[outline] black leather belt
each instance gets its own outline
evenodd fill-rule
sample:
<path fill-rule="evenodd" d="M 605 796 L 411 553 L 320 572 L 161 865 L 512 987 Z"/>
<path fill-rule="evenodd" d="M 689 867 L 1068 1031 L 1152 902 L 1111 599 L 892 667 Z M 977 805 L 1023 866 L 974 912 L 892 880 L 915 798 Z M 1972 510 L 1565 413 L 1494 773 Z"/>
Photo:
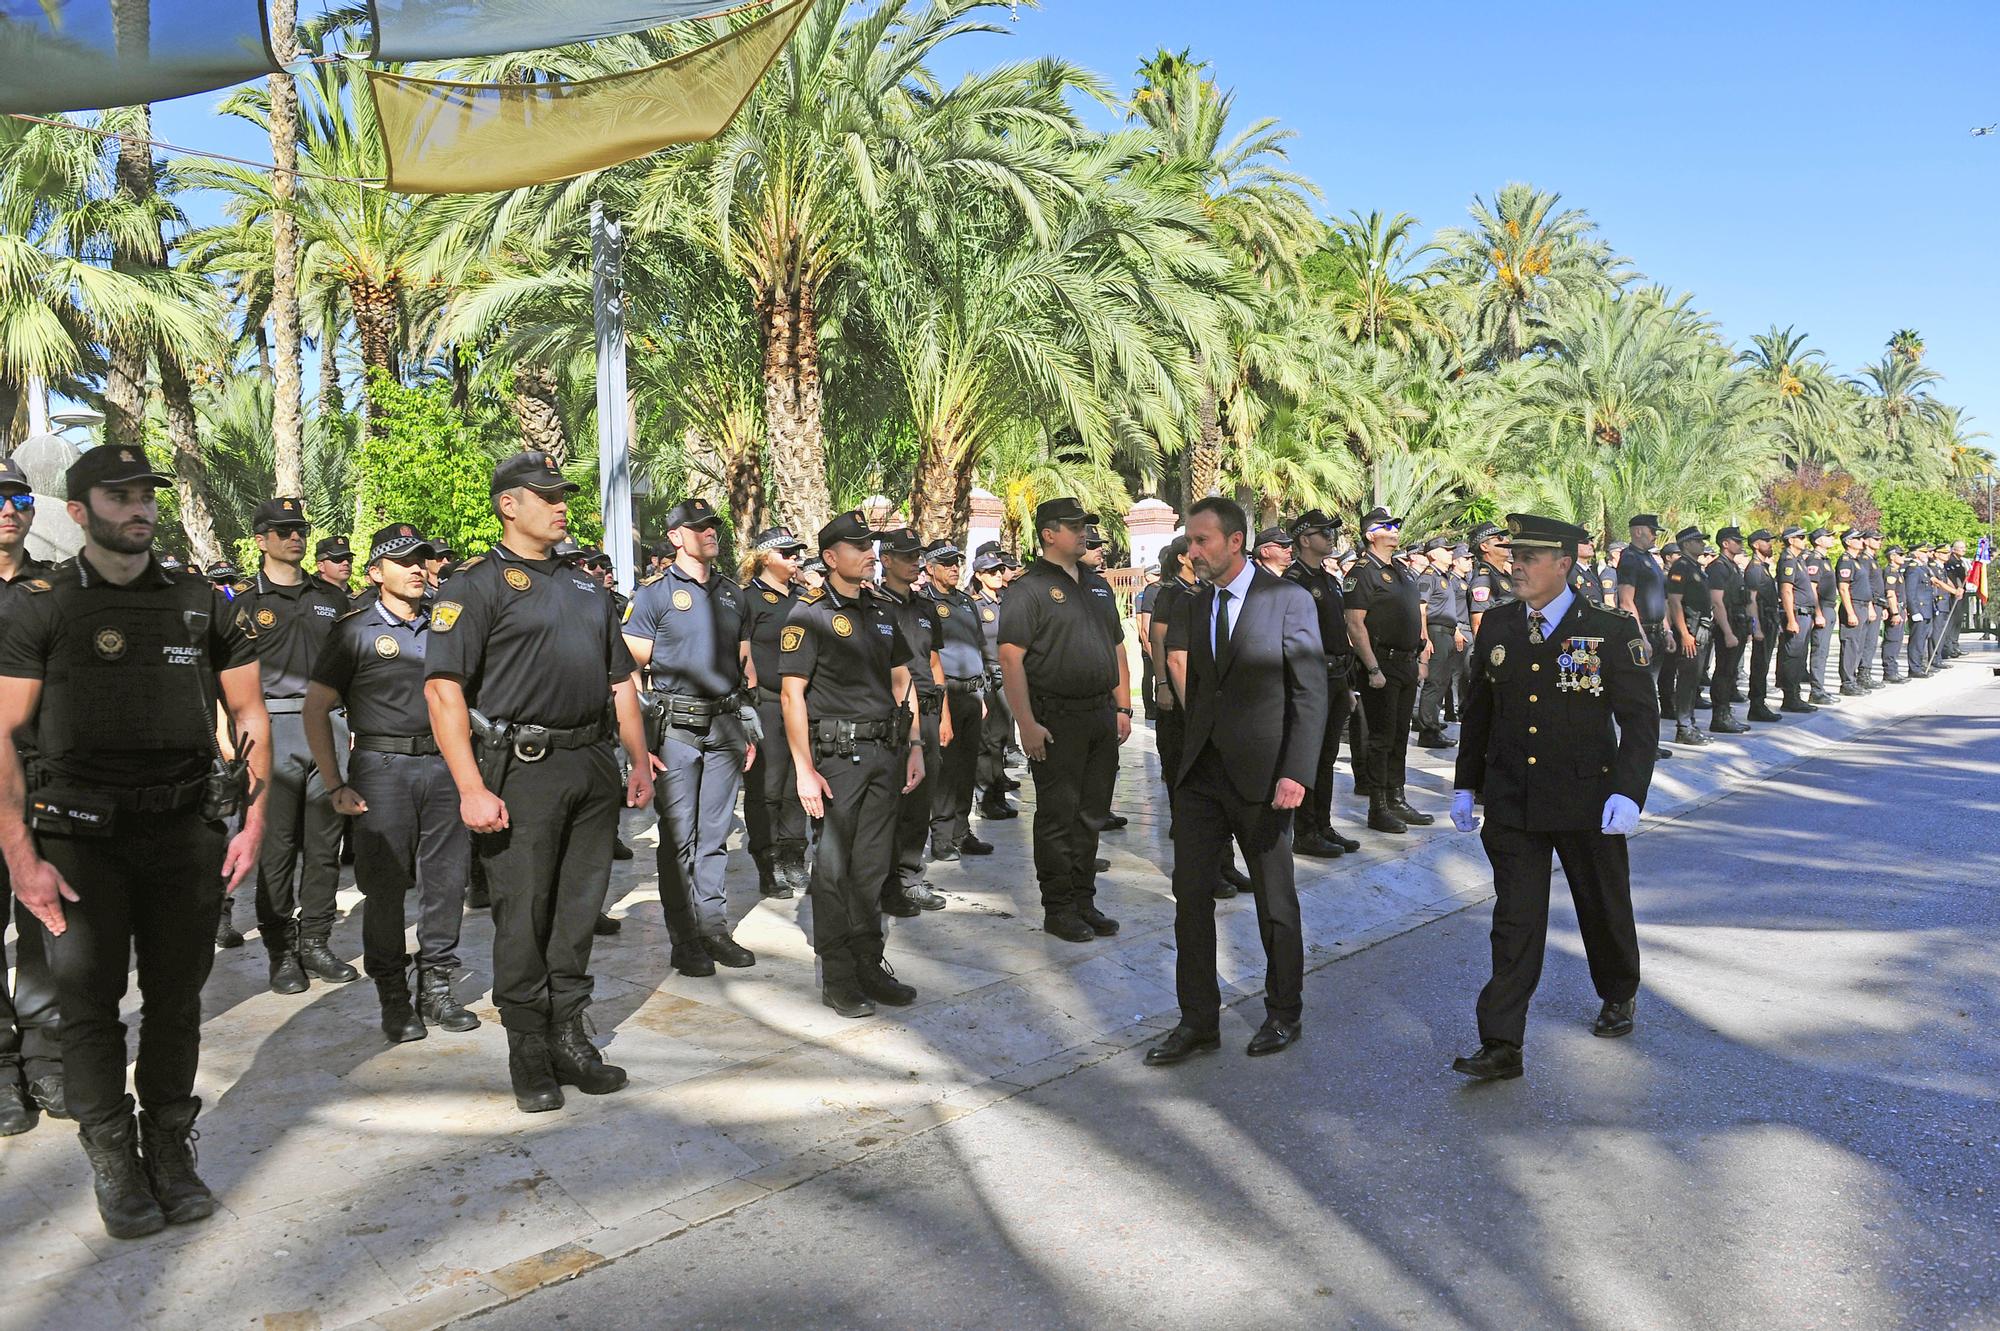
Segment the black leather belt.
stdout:
<path fill-rule="evenodd" d="M 606 725 L 601 721 L 589 725 L 567 729 L 556 729 L 526 723 L 498 722 L 508 736 L 514 757 L 528 763 L 539 761 L 551 750 L 572 750 L 586 748 L 604 741 L 610 735 Z"/>
<path fill-rule="evenodd" d="M 355 734 L 353 738 L 353 747 L 358 750 L 407 756 L 423 756 L 438 755 L 441 751 L 434 737 L 428 734 L 416 736 L 396 736 Z"/>
<path fill-rule="evenodd" d="M 973 677 L 948 677 L 945 687 L 947 693 L 953 695 L 979 694 L 984 691 L 986 681 L 983 675 Z"/>
<path fill-rule="evenodd" d="M 887 742 L 897 737 L 896 723 L 892 720 L 859 721 L 825 718 L 814 718 L 809 721 L 813 739 L 818 742 L 862 741 Z"/>

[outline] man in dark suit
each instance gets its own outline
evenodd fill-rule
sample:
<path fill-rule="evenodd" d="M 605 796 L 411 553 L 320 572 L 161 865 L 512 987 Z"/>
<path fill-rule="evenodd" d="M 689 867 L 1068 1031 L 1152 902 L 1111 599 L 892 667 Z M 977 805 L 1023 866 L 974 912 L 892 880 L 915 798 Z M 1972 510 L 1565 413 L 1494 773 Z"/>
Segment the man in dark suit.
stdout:
<path fill-rule="evenodd" d="M 1508 519 L 1517 602 L 1485 614 L 1474 644 L 1457 766 L 1452 821 L 1463 832 L 1477 829 L 1474 798 L 1483 797 L 1486 819 L 1482 840 L 1494 870 L 1496 898 L 1491 934 L 1492 976 L 1477 1000 L 1481 1050 L 1454 1062 L 1453 1069 L 1481 1081 L 1519 1077 L 1529 1001 L 1539 980 L 1546 941 L 1552 854 L 1561 859 L 1572 894 L 1592 979 L 1603 1004 L 1592 1033 L 1609 1038 L 1631 1033 L 1640 962 L 1630 896 L 1627 835 L 1636 829 L 1656 758 L 1659 697 L 1648 671 L 1652 648 L 1638 620 L 1628 612 L 1598 606 L 1575 594 L 1568 582 L 1583 529 L 1551 519 L 1513 513 Z"/>
<path fill-rule="evenodd" d="M 1175 779 L 1174 819 L 1178 1026 L 1145 1056 L 1150 1065 L 1172 1064 L 1219 1047 L 1219 989 L 1215 964 L 1214 886 L 1233 840 L 1244 852 L 1267 960 L 1266 1019 L 1247 1048 L 1252 1057 L 1278 1052 L 1295 1042 L 1301 1032 L 1303 945 L 1293 870 L 1290 822 L 1314 777 L 1326 723 L 1327 673 L 1315 604 L 1306 590 L 1245 560 L 1246 516 L 1234 502 L 1213 496 L 1195 504 L 1187 522 L 1188 557 L 1208 585 L 1182 602 L 1168 631 L 1169 666 L 1186 706 L 1184 743 Z"/>

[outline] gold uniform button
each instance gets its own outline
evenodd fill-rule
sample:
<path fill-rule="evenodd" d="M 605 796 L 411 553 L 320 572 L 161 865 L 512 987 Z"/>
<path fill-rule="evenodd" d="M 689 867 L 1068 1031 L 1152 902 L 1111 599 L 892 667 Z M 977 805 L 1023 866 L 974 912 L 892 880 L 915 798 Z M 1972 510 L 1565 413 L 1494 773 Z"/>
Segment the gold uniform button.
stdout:
<path fill-rule="evenodd" d="M 1528 733 L 1533 734 L 1538 733 L 1538 727 L 1532 725 L 1528 727 Z"/>
<path fill-rule="evenodd" d="M 1529 765 L 1535 765 L 1537 760 L 1534 756 L 1529 756 L 1527 760 Z"/>
<path fill-rule="evenodd" d="M 1539 663 L 1531 663 L 1531 671 L 1535 672 L 1539 672 Z"/>
<path fill-rule="evenodd" d="M 1533 703 L 1538 701 L 1538 696 L 1534 694 L 1530 694 L 1528 697 L 1528 702 Z"/>

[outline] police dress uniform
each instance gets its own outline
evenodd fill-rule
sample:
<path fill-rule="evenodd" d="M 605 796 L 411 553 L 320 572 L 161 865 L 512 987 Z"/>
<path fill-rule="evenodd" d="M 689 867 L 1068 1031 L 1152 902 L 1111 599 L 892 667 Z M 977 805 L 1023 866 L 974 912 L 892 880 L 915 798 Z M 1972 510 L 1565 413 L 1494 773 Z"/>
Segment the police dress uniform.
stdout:
<path fill-rule="evenodd" d="M 948 592 L 932 592 L 938 654 L 945 678 L 945 704 L 953 728 L 953 742 L 942 749 L 940 767 L 935 779 L 931 839 L 933 852 L 943 858 L 984 849 L 986 844 L 971 836 L 970 817 L 983 738 L 982 705 L 987 695 L 987 680 L 998 664 L 980 619 L 981 605 L 960 586 Z M 934 545 L 926 554 L 927 562 L 960 556 L 956 546 Z"/>
<path fill-rule="evenodd" d="M 68 928 L 57 938 L 36 921 L 59 1001 L 66 1105 L 96 1171 L 100 1211 L 114 1237 L 131 1237 L 212 1214 L 215 1201 L 194 1174 L 190 1138 L 201 1103 L 193 1094 L 200 1048 L 201 990 L 211 970 L 231 809 L 212 803 L 219 758 L 215 734 L 220 674 L 256 664 L 256 647 L 220 592 L 198 575 L 166 572 L 153 560 L 127 585 L 107 581 L 83 553 L 12 588 L 0 640 L 0 675 L 40 682 L 27 815 L 37 851 L 79 898 L 61 903 Z M 86 452 L 68 472 L 68 493 L 81 497 L 94 485 L 171 484 L 134 449 L 106 444 Z M 132 1075 L 140 1113 L 135 1135 L 127 1083 L 127 1027 L 120 1014 L 136 954 L 140 992 L 138 1049 Z"/>
<path fill-rule="evenodd" d="M 811 870 L 812 939 L 821 970 L 823 1001 L 845 1015 L 864 1016 L 873 1011 L 872 1001 L 906 1004 L 914 995 L 884 965 L 885 940 L 879 896 L 894 866 L 896 823 L 907 767 L 908 719 L 891 685 L 895 666 L 917 667 L 890 603 L 864 584 L 850 597 L 837 591 L 830 576 L 825 586 L 801 594 L 788 617 L 779 646 L 781 675 L 804 680 L 804 705 L 814 768 L 830 789 Z M 873 535 L 858 511 L 834 518 L 818 535 L 822 550 L 837 541 L 864 542 Z"/>
<path fill-rule="evenodd" d="M 270 782 L 266 833 L 259 855 L 255 901 L 256 921 L 268 956 L 272 989 L 284 993 L 304 992 L 308 975 L 338 984 L 353 981 L 360 973 L 330 952 L 340 868 L 339 845 L 345 822 L 332 808 L 329 784 L 316 769 L 303 727 L 304 694 L 312 666 L 338 618 L 349 611 L 348 597 L 314 576 L 287 587 L 259 572 L 233 586 L 233 617 L 255 643 L 271 725 Z M 259 531 L 307 522 L 301 500 L 282 497 L 258 504 L 252 524 Z M 335 748 L 346 748 L 346 722 L 334 717 Z"/>
<path fill-rule="evenodd" d="M 1771 665 L 1778 647 L 1781 616 L 1778 587 L 1772 571 L 1772 564 L 1754 552 L 1742 572 L 1744 589 L 1751 600 L 1751 609 L 1762 635 L 1751 640 L 1749 650 L 1750 660 L 1748 680 L 1748 719 L 1756 721 L 1773 721 L 1778 719 L 1768 704 Z M 1772 534 L 1761 529 L 1750 536 L 1753 547 L 1759 539 L 1769 542 Z"/>
<path fill-rule="evenodd" d="M 704 582 L 675 564 L 637 588 L 625 621 L 624 634 L 652 644 L 647 670 L 656 699 L 666 707 L 656 752 L 664 766 L 657 774 L 654 801 L 659 816 L 658 887 L 676 968 L 711 974 L 701 959 L 739 967 L 754 964 L 754 955 L 733 941 L 725 891 L 729 837 L 742 784 L 749 737 L 737 713 L 746 705 L 740 650 L 746 634 L 746 598 L 735 582 L 711 567 Z M 715 518 L 705 501 L 690 500 L 675 508 L 669 527 L 698 526 Z"/>
<path fill-rule="evenodd" d="M 743 806 L 747 845 L 759 869 L 760 891 L 767 896 L 786 899 L 807 890 L 806 852 L 810 826 L 798 798 L 790 748 L 785 739 L 780 681 L 779 641 L 799 590 L 795 585 L 779 585 L 760 575 L 743 588 L 744 627 L 757 680 L 756 707 L 763 736 L 747 776 Z M 774 527 L 757 535 L 755 549 L 802 553 L 806 547 L 787 527 Z"/>
<path fill-rule="evenodd" d="M 1331 822 L 1335 762 L 1354 707 L 1355 661 L 1345 616 L 1346 602 L 1341 578 L 1298 559 L 1281 576 L 1303 587 L 1313 599 L 1327 671 L 1326 721 L 1309 791 L 1294 815 L 1295 830 L 1294 849 L 1302 853 L 1332 857 L 1360 846 L 1343 835 Z M 1295 540 L 1306 531 L 1338 531 L 1339 520 L 1316 509 L 1296 517 L 1290 527 Z M 1351 754 L 1351 763 L 1359 768 L 1366 760 L 1363 755 Z M 1163 766 L 1168 762 L 1165 748 L 1161 748 Z M 1462 594 L 1464 579 L 1456 579 Z"/>
<path fill-rule="evenodd" d="M 0 1135 L 12 1135 L 33 1127 L 33 1105 L 55 1116 L 66 1116 L 62 1084 L 60 1009 L 46 954 L 43 928 L 17 899 L 12 903 L 16 942 L 14 987 L 10 994 L 4 957 L 0 957 Z M 0 628 L 12 617 L 15 599 L 26 595 L 29 581 L 48 582 L 53 567 L 26 554 L 24 549 L 15 577 L 0 581 Z M 27 479 L 12 459 L 0 460 L 0 484 L 19 494 L 29 493 Z M 10 888 L 4 860 L 0 860 L 0 892 Z"/>
<path fill-rule="evenodd" d="M 1371 551 L 1363 554 L 1354 567 L 1346 599 L 1346 609 L 1364 611 L 1369 642 L 1385 683 L 1375 688 L 1364 675 L 1358 691 L 1367 729 L 1367 766 L 1371 827 L 1381 831 L 1399 831 L 1409 820 L 1404 792 L 1406 758 L 1419 678 L 1423 642 L 1421 593 L 1414 576 L 1397 560 L 1383 561 Z M 1478 614 L 1490 612 L 1475 604 Z"/>
<path fill-rule="evenodd" d="M 1809 681 L 1813 613 L 1817 602 L 1816 563 L 1807 551 L 1790 549 L 1790 540 L 1805 533 L 1792 526 L 1782 534 L 1788 546 L 1777 562 L 1776 579 L 1781 595 L 1787 586 L 1792 590 L 1793 624 L 1789 629 L 1782 626 L 1781 653 L 1777 668 L 1778 681 L 1783 698 L 1782 710 L 1793 712 L 1815 710 L 1802 694 Z"/>
<path fill-rule="evenodd" d="M 1922 678 L 1930 675 L 1931 650 L 1938 600 L 1936 589 L 1931 583 L 1936 570 L 1928 560 L 1929 548 L 1920 546 L 1905 568 L 1903 575 L 1904 604 L 1908 626 L 1906 652 L 1910 678 Z"/>
<path fill-rule="evenodd" d="M 1601 608 L 1566 590 L 1544 609 L 1539 628 L 1525 603 L 1486 616 L 1475 643 L 1455 778 L 1457 789 L 1484 798 L 1482 841 L 1494 870 L 1496 897 L 1491 935 L 1492 976 L 1477 999 L 1481 1054 L 1454 1066 L 1475 1076 L 1518 1076 L 1528 1008 L 1540 976 L 1546 940 L 1552 854 L 1561 861 L 1570 886 L 1594 986 L 1608 1010 L 1600 1016 L 1600 1034 L 1624 1033 L 1607 1020 L 1621 1014 L 1626 1030 L 1640 975 L 1625 836 L 1603 832 L 1610 796 L 1621 796 L 1643 809 L 1657 750 L 1657 694 L 1647 669 L 1651 649 L 1636 620 L 1622 611 Z M 1582 529 L 1531 515 L 1510 515 L 1516 548 L 1581 539 Z"/>
<path fill-rule="evenodd" d="M 473 1030 L 480 1022 L 457 1002 L 450 985 L 460 969 L 458 948 L 471 855 L 471 836 L 460 817 L 458 792 L 431 730 L 424 689 L 431 622 L 426 606 L 405 621 L 378 598 L 340 618 L 313 666 L 312 681 L 337 693 L 347 712 L 352 741 L 345 781 L 368 806 L 354 818 L 355 882 L 363 897 L 364 968 L 382 996 L 385 1027 L 393 1041 L 422 1037 L 425 1020 L 455 1031 Z M 374 533 L 369 561 L 423 553 L 430 547 L 409 524 L 395 524 Z M 412 963 L 406 949 L 407 894 L 416 893 L 415 1008 L 406 972 Z"/>
<path fill-rule="evenodd" d="M 600 581 L 561 558 L 530 559 L 502 545 L 458 568 L 433 609 L 425 675 L 460 683 L 468 706 L 492 725 L 486 738 L 474 731 L 488 789 L 506 804 L 508 827 L 474 837 L 474 852 L 484 863 L 493 900 L 493 999 L 510 1037 L 510 1074 L 515 1074 L 517 1105 L 530 1112 L 561 1107 L 560 1082 L 601 1094 L 626 1084 L 623 1071 L 601 1063 L 582 1026 L 593 988 L 589 965 L 597 919 L 606 895 L 622 796 L 612 740 L 612 690 L 635 672 L 612 598 Z M 529 485 L 541 491 L 574 491 L 545 453 L 525 452 L 496 466 L 493 492 Z"/>
<path fill-rule="evenodd" d="M 1827 665 L 1841 616 L 1839 608 L 1839 582 L 1834 558 L 1815 544 L 1807 563 L 1807 569 L 1814 579 L 1817 608 L 1822 622 L 1814 627 L 1810 669 L 1811 703 L 1820 704 L 1831 701 L 1832 696 L 1825 687 Z M 1828 533 L 1823 529 L 1816 529 L 1813 535 L 1815 541 Z"/>
<path fill-rule="evenodd" d="M 1102 937 L 1117 928 L 1095 906 L 1095 864 L 1100 833 L 1108 821 L 1117 773 L 1119 744 L 1114 700 L 1123 630 L 1108 583 L 1080 565 L 1074 574 L 1038 556 L 1010 586 L 1001 610 L 999 644 L 1023 648 L 1023 671 L 1034 718 L 1052 737 L 1041 761 L 1030 761 L 1037 801 L 1033 824 L 1033 854 L 1047 930 L 1083 942 L 1081 926 Z M 1075 504 L 1074 512 L 1091 524 L 1097 520 Z M 1063 519 L 1063 514 L 1037 517 L 1037 524 Z"/>

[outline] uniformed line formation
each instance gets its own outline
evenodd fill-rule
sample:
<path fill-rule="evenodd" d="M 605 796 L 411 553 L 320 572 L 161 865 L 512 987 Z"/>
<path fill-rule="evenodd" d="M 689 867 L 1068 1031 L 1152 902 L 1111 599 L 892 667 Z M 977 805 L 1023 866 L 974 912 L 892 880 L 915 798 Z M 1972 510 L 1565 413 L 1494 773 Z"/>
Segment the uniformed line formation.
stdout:
<path fill-rule="evenodd" d="M 647 577 L 627 603 L 602 552 L 568 540 L 568 483 L 545 453 L 516 453 L 491 478 L 502 543 L 465 560 L 405 522 L 374 532 L 354 597 L 354 549 L 323 540 L 308 574 L 303 502 L 280 496 L 255 509 L 258 569 L 189 571 L 153 550 L 161 476 L 139 450 L 105 445 L 84 453 L 67 477 L 84 552 L 53 568 L 26 557 L 34 496 L 18 467 L 0 463 L 0 726 L 0 848 L 16 903 L 17 981 L 0 1024 L 0 1136 L 30 1130 L 40 1114 L 76 1120 L 106 1232 L 130 1238 L 214 1212 L 193 1155 L 201 992 L 216 948 L 239 947 L 253 922 L 278 994 L 370 977 L 389 1041 L 478 1026 L 456 991 L 464 910 L 492 910 L 493 984 L 517 1107 L 532 1114 L 626 1085 L 587 1029 L 592 940 L 619 927 L 604 911 L 623 806 L 659 812 L 658 880 L 675 970 L 694 977 L 757 963 L 731 935 L 724 884 L 738 797 L 763 897 L 807 897 L 823 1002 L 848 1018 L 917 1000 L 885 954 L 884 914 L 912 917 L 947 905 L 924 878 L 926 862 L 992 853 L 972 824 L 1015 818 L 1008 756 L 1018 745 L 1037 786 L 1032 849 L 1046 932 L 1082 946 L 1120 929 L 1097 905 L 1098 850 L 1135 709 L 1122 610 L 1105 578 L 1099 519 L 1070 497 L 1041 504 L 1027 565 L 990 543 L 971 553 L 845 512 L 806 541 L 782 526 L 757 534 L 733 579 L 719 568 L 721 517 L 698 497 L 675 506 Z M 1578 531 L 1526 515 L 1405 551 L 1398 519 L 1379 509 L 1362 518 L 1359 548 L 1341 550 L 1341 521 L 1317 510 L 1252 536 L 1233 504 L 1199 503 L 1135 603 L 1140 706 L 1153 725 L 1173 815 L 1182 1025 L 1147 1057 L 1168 1064 L 1216 1046 L 1213 899 L 1254 893 L 1270 960 L 1268 1018 L 1249 1051 L 1272 1054 L 1299 1038 L 1300 943 L 1290 861 L 1360 849 L 1330 818 L 1342 736 L 1375 834 L 1435 821 L 1406 797 L 1407 744 L 1448 749 L 1447 723 L 1462 722 L 1455 824 L 1470 830 L 1480 798 L 1501 900 L 1472 1076 L 1514 1076 L 1546 918 L 1550 854 L 1614 905 L 1584 922 L 1612 1034 L 1629 1030 L 1638 969 L 1622 866 L 1668 710 L 1689 745 L 1703 704 L 1717 733 L 1772 720 L 1765 677 L 1775 659 L 1784 711 L 1825 703 L 1826 644 L 1838 627 L 1843 694 L 1922 674 L 1958 653 L 1964 552 L 1886 551 L 1871 533 L 1757 533 L 1681 531 L 1666 563 L 1647 515 L 1608 564 Z M 364 902 L 360 969 L 331 950 L 344 840 Z M 134 956 L 144 1005 L 130 1084 L 120 1004 Z"/>

